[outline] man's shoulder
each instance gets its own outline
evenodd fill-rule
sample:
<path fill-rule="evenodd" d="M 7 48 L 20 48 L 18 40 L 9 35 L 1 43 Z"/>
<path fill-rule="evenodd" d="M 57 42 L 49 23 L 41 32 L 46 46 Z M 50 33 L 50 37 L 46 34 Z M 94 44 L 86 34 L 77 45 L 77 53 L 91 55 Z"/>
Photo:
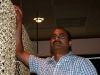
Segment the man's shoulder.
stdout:
<path fill-rule="evenodd" d="M 82 62 L 89 61 L 89 59 L 78 55 L 71 53 L 73 54 L 68 55 L 68 60 L 69 58 L 72 62 L 72 60 L 75 61 Z"/>

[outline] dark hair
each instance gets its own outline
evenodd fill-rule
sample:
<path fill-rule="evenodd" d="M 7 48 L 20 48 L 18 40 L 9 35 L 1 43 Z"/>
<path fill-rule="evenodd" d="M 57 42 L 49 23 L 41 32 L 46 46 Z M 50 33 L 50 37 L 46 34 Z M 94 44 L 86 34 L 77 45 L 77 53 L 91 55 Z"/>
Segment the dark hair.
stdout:
<path fill-rule="evenodd" d="M 71 41 L 71 36 L 70 32 L 66 30 L 66 31 L 68 35 L 68 40 Z"/>

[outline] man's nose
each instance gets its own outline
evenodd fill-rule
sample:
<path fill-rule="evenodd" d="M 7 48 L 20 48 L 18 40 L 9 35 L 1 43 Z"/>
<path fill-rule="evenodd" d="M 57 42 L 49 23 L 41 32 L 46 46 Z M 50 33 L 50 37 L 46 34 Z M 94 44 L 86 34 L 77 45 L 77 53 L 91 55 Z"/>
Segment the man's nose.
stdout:
<path fill-rule="evenodd" d="M 55 38 L 55 40 L 56 40 L 60 39 L 58 34 Z"/>

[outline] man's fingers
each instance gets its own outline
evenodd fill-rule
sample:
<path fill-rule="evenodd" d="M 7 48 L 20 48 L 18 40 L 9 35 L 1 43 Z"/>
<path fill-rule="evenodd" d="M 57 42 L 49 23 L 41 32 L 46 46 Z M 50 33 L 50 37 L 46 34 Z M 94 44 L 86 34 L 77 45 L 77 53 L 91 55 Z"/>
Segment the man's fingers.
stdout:
<path fill-rule="evenodd" d="M 19 12 L 22 16 L 23 14 L 21 10 L 18 6 L 14 5 L 15 11 Z"/>

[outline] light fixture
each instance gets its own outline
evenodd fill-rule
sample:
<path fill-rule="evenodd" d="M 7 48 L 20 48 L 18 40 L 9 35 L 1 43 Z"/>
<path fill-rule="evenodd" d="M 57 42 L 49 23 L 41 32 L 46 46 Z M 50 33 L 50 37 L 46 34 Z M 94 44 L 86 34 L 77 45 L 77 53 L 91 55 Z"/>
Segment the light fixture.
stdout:
<path fill-rule="evenodd" d="M 45 19 L 43 18 L 37 17 L 39 18 L 36 18 L 32 19 L 39 23 L 43 21 Z"/>
<path fill-rule="evenodd" d="M 38 12 L 37 14 L 37 18 L 32 19 L 37 22 L 36 25 L 37 23 L 36 27 L 37 25 L 36 29 L 37 31 L 36 35 L 37 33 L 37 55 L 38 53 L 38 23 L 42 23 L 41 22 L 45 19 L 43 18 L 38 17 Z"/>

